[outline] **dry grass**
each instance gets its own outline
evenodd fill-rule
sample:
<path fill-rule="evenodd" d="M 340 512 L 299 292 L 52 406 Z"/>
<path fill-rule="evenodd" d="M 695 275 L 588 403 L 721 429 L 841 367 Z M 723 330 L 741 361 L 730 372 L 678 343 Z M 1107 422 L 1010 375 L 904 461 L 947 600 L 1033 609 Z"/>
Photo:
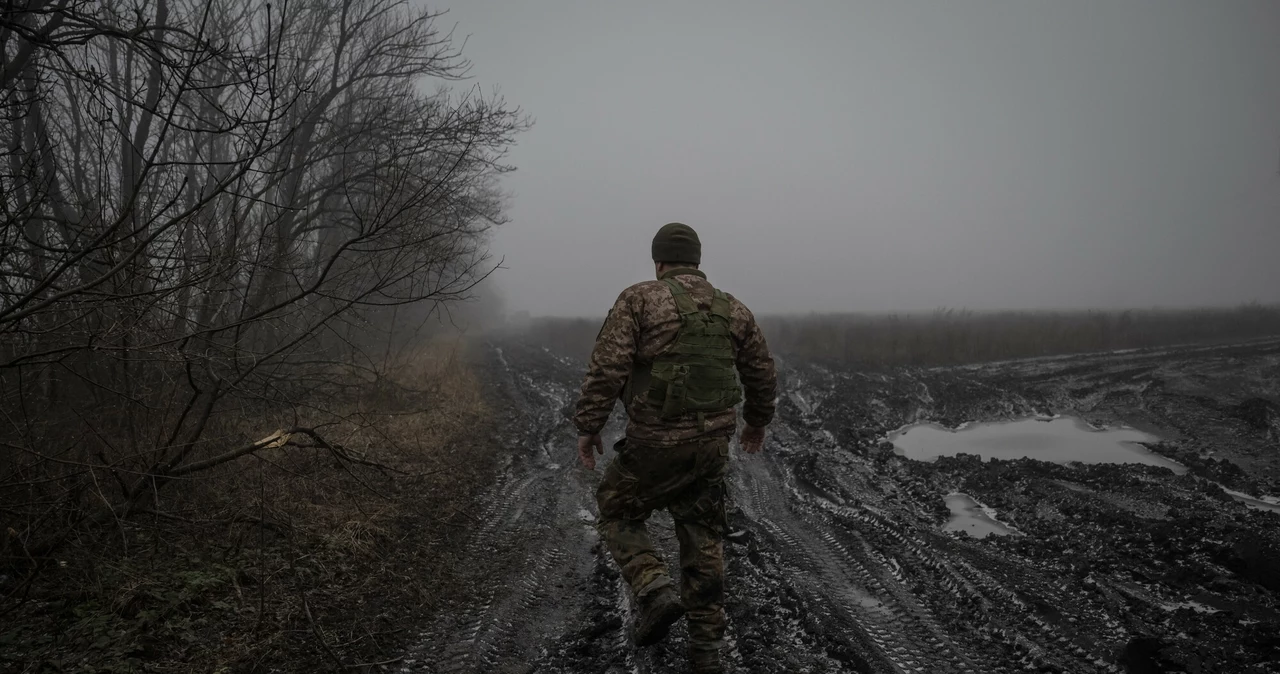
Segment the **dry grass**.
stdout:
<path fill-rule="evenodd" d="M 316 428 L 326 440 L 359 459 L 379 464 L 383 469 L 341 464 L 325 449 L 288 446 L 265 450 L 190 481 L 176 508 L 199 503 L 207 513 L 215 502 L 231 516 L 249 502 L 257 508 L 265 490 L 267 507 L 275 513 L 290 513 L 288 525 L 307 527 L 338 539 L 349 538 L 355 543 L 366 537 L 359 530 L 396 516 L 395 504 L 382 489 L 397 480 L 444 486 L 452 469 L 464 467 L 476 448 L 465 440 L 487 426 L 491 413 L 481 383 L 467 361 L 466 346 L 456 338 L 430 341 L 385 366 L 386 376 L 358 389 L 345 400 L 278 413 L 237 414 L 220 420 L 213 435 L 230 447 L 295 426 Z M 307 438 L 294 438 L 297 443 L 308 444 Z"/>
<path fill-rule="evenodd" d="M 440 585 L 457 562 L 450 553 L 466 530 L 466 511 L 491 478 L 493 446 L 486 431 L 494 416 L 482 383 L 468 361 L 466 345 L 457 340 L 436 340 L 400 357 L 379 380 L 341 401 L 338 412 L 235 414 L 220 418 L 211 435 L 230 444 L 266 436 L 280 428 L 311 425 L 352 455 L 381 467 L 340 462 L 324 448 L 280 447 L 227 464 L 160 494 L 153 511 L 87 536 L 66 550 L 67 566 L 47 569 L 29 600 L 5 617 L 16 629 L 0 628 L 0 651 L 9 649 L 17 660 L 0 661 L 0 672 L 14 662 L 58 661 L 62 671 L 100 671 L 111 667 L 155 671 L 256 670 L 280 661 L 297 671 L 335 668 L 334 655 L 346 664 L 387 658 L 389 638 L 377 635 L 428 611 L 447 586 Z M 318 632 L 330 648 L 318 647 Z M 108 636 L 113 646 L 100 648 Z"/>

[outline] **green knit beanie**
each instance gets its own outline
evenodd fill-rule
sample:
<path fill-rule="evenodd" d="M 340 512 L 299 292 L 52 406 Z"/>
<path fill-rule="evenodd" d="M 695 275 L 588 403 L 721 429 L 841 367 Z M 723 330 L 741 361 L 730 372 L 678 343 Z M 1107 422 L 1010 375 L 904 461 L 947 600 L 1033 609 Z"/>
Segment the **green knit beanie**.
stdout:
<path fill-rule="evenodd" d="M 696 232 L 688 225 L 673 222 L 665 225 L 659 229 L 652 242 L 652 260 L 658 262 L 701 264 L 701 243 Z"/>

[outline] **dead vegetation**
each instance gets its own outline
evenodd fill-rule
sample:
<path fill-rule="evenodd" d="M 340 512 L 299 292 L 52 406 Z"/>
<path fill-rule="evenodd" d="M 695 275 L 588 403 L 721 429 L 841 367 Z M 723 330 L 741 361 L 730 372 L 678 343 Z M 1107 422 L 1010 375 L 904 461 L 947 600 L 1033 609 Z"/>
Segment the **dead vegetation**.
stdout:
<path fill-rule="evenodd" d="M 37 565 L 77 535 L 155 510 L 169 517 L 164 492 L 180 489 L 194 476 L 274 449 L 331 460 L 347 469 L 362 462 L 341 436 L 344 423 L 367 418 L 366 389 L 386 385 L 393 336 L 467 298 L 496 265 L 487 259 L 488 232 L 503 218 L 496 177 L 511 168 L 500 161 L 523 119 L 499 99 L 444 86 L 465 77 L 469 65 L 434 12 L 393 0 L 307 0 L 279 5 L 212 0 L 28 1 L 6 5 L 0 17 L 0 339 L 0 511 L 10 535 L 6 553 Z"/>
<path fill-rule="evenodd" d="M 398 360 L 395 379 L 351 400 L 351 420 L 326 427 L 326 439 L 363 463 L 342 461 L 304 438 L 258 451 L 247 466 L 225 465 L 182 482 L 159 509 L 151 508 L 99 530 L 88 530 L 67 542 L 41 573 L 25 579 L 6 574 L 0 649 L 0 671 L 63 672 L 138 671 L 264 671 L 283 666 L 292 671 L 335 671 L 394 658 L 414 615 L 430 612 L 448 588 L 447 577 L 457 565 L 453 544 L 467 532 L 474 497 L 490 479 L 493 414 L 461 340 L 443 340 Z M 237 423 L 260 433 L 278 420 L 242 418 Z"/>
<path fill-rule="evenodd" d="M 842 366 L 873 368 L 900 366 L 946 366 L 1022 358 L 1197 343 L 1231 342 L 1280 335 L 1280 306 L 1252 304 L 1231 308 L 1184 310 L 1070 311 L 1029 311 L 983 312 L 945 309 L 928 314 L 815 314 L 800 316 L 762 316 L 760 320 L 771 347 L 780 354 Z M 530 338 L 563 354 L 587 359 L 602 319 L 548 318 L 534 320 L 527 330 Z"/>
<path fill-rule="evenodd" d="M 389 629 L 355 624 L 388 606 L 425 605 L 431 593 L 407 569 L 437 567 L 426 555 L 466 512 L 461 504 L 485 471 L 474 459 L 489 447 L 471 431 L 487 414 L 459 344 L 424 343 L 453 305 L 469 300 L 496 265 L 486 252 L 490 231 L 504 221 L 501 177 L 506 149 L 528 122 L 499 97 L 462 84 L 470 67 L 438 10 L 396 0 L 291 0 L 279 4 L 231 0 L 18 0 L 0 8 L 0 662 L 19 671 L 254 670 L 285 656 L 322 668 L 342 668 L 381 653 Z"/>

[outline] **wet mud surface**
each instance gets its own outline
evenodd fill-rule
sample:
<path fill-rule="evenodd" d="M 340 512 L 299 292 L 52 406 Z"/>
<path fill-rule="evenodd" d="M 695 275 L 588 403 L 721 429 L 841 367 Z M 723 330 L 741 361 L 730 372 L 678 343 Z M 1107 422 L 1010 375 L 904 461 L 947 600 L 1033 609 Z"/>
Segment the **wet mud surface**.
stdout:
<path fill-rule="evenodd" d="M 731 479 L 733 542 L 727 546 L 729 661 L 739 672 L 1280 672 L 1280 513 L 1246 507 L 1217 485 L 1262 498 L 1280 491 L 1280 341 L 1224 347 L 1184 348 L 1010 362 L 963 368 L 865 373 L 783 361 L 780 412 L 762 456 L 736 455 Z M 682 627 L 653 649 L 635 650 L 629 643 L 632 614 L 628 594 L 593 528 L 595 474 L 577 468 L 570 412 L 584 364 L 511 339 L 491 343 L 486 375 L 496 394 L 510 402 L 499 478 L 476 509 L 455 599 L 420 629 L 396 668 L 405 672 L 686 672 Z M 1095 425 L 1126 423 L 1165 439 L 1151 449 L 1188 467 L 1186 475 L 1150 465 L 1065 465 L 1027 459 L 982 461 L 972 454 L 919 462 L 896 455 L 884 437 L 906 424 L 927 420 L 948 426 L 1056 413 L 1079 415 Z M 958 491 L 976 498 L 1021 535 L 976 537 L 943 529 L 950 515 L 945 497 Z M 656 515 L 650 530 L 672 562 L 676 547 L 669 517 Z M 607 445 L 622 428 L 615 418 Z"/>

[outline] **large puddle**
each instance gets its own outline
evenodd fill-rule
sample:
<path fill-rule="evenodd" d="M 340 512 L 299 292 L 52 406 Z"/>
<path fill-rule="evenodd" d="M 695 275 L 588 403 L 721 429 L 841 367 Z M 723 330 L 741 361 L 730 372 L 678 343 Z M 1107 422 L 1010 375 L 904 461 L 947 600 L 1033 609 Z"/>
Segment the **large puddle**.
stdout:
<path fill-rule="evenodd" d="M 914 460 L 933 461 L 942 456 L 954 456 L 961 453 L 978 455 L 984 460 L 995 458 L 1011 460 L 1025 457 L 1060 463 L 1133 463 L 1166 467 L 1178 474 L 1185 474 L 1185 467 L 1150 451 L 1139 443 L 1158 441 L 1158 437 L 1130 428 L 1097 429 L 1075 417 L 1056 417 L 1051 419 L 1035 418 L 1009 422 L 965 425 L 956 430 L 930 423 L 912 425 L 891 434 L 889 438 L 898 454 Z M 952 493 L 944 497 L 952 515 L 945 530 L 964 531 L 979 538 L 994 534 L 1001 535 L 1010 533 L 1010 529 L 996 519 L 996 513 L 964 494 Z M 1254 509 L 1280 512 L 1280 501 L 1269 499 L 1261 500 L 1223 488 L 1235 499 Z"/>
<path fill-rule="evenodd" d="M 1185 468 L 1146 449 L 1138 443 L 1158 441 L 1155 436 L 1130 428 L 1096 430 L 1078 418 L 1059 417 L 1051 419 L 1030 419 L 999 423 L 976 424 L 953 430 L 934 424 L 919 424 L 903 429 L 889 436 L 898 453 L 912 459 L 927 461 L 963 453 L 979 455 L 985 460 L 995 458 L 1010 460 L 1025 457 L 1060 463 L 1134 463 L 1163 466 L 1179 474 L 1185 472 Z"/>

